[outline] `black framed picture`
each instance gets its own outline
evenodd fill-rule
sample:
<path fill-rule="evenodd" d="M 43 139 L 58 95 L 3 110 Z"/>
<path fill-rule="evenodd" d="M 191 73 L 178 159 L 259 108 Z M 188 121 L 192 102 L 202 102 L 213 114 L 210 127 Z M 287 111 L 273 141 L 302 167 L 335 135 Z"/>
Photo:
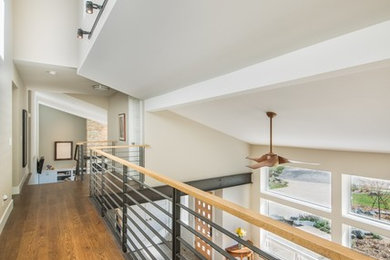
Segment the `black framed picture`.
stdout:
<path fill-rule="evenodd" d="M 118 115 L 119 119 L 119 140 L 122 141 L 126 141 L 126 114 L 124 113 L 122 113 Z"/>
<path fill-rule="evenodd" d="M 22 166 L 24 169 L 27 165 L 27 153 L 28 149 L 27 144 L 27 134 L 28 116 L 27 112 L 24 108 L 22 111 Z"/>
<path fill-rule="evenodd" d="M 72 160 L 73 141 L 56 141 L 55 144 L 55 154 L 54 156 L 55 160 Z"/>

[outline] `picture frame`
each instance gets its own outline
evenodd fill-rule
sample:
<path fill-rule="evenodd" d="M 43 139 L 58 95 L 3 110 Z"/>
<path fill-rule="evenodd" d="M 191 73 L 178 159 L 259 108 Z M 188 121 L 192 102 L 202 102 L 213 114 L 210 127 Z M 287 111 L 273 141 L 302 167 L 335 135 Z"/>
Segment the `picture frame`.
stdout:
<path fill-rule="evenodd" d="M 124 113 L 122 113 L 118 115 L 119 123 L 119 141 L 126 141 L 126 114 Z"/>
<path fill-rule="evenodd" d="M 71 141 L 56 141 L 54 142 L 55 146 L 55 151 L 54 160 L 58 161 L 59 160 L 72 160 L 73 158 L 73 142 Z"/>
<path fill-rule="evenodd" d="M 28 128 L 27 130 L 28 124 L 28 115 L 27 110 L 23 109 L 22 112 L 22 168 L 25 168 L 27 165 L 27 154 L 28 150 L 27 143 L 28 142 L 27 138 L 27 134 Z"/>

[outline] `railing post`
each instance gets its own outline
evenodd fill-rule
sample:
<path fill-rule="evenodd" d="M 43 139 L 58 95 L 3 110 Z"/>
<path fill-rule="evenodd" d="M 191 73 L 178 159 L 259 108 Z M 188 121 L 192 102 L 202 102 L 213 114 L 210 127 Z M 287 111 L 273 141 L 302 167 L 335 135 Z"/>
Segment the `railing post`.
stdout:
<path fill-rule="evenodd" d="M 89 196 L 92 197 L 92 182 L 93 170 L 92 165 L 93 167 L 93 153 L 91 148 L 90 153 L 90 165 L 89 169 L 90 167 L 89 178 L 89 190 L 90 188 Z"/>
<path fill-rule="evenodd" d="M 116 162 L 114 161 L 112 161 L 112 172 L 115 173 L 116 171 Z M 116 149 L 113 147 L 111 150 L 111 154 L 115 156 L 116 156 Z"/>
<path fill-rule="evenodd" d="M 79 150 L 80 156 L 80 163 L 81 169 L 80 174 L 81 180 L 83 180 L 84 170 L 84 145 L 80 145 L 80 152 Z"/>
<path fill-rule="evenodd" d="M 139 166 L 144 167 L 145 167 L 145 148 L 141 146 L 140 146 L 138 151 L 139 153 Z M 139 173 L 139 181 L 142 183 L 146 182 L 145 181 L 145 177 L 143 173 Z M 143 189 L 143 187 L 140 183 L 140 189 Z"/>
<path fill-rule="evenodd" d="M 103 218 L 105 214 L 104 213 L 104 197 L 103 199 L 104 195 L 104 172 L 105 170 L 102 166 L 101 171 L 101 197 L 102 195 L 101 201 L 102 205 L 101 206 L 101 215 Z M 102 155 L 101 160 L 103 160 L 103 156 Z"/>
<path fill-rule="evenodd" d="M 174 188 L 173 187 L 172 206 L 172 259 L 175 260 L 179 260 L 180 258 L 180 241 L 176 238 L 180 236 L 180 223 L 179 225 L 180 217 L 180 206 L 177 205 L 180 204 L 180 191 Z"/>
<path fill-rule="evenodd" d="M 76 171 L 75 176 L 76 174 L 75 178 L 76 177 L 79 175 L 79 158 L 80 160 L 79 155 L 79 146 L 80 145 L 76 144 L 75 153 L 75 158 L 77 158 L 76 163 L 77 161 L 76 166 Z"/>
<path fill-rule="evenodd" d="M 124 165 L 123 168 L 123 187 L 122 200 L 123 204 L 122 211 L 122 251 L 125 252 L 127 251 L 127 235 L 126 237 L 127 229 L 127 209 L 126 202 L 127 186 L 126 186 L 128 179 L 127 173 L 128 171 L 128 167 Z"/>

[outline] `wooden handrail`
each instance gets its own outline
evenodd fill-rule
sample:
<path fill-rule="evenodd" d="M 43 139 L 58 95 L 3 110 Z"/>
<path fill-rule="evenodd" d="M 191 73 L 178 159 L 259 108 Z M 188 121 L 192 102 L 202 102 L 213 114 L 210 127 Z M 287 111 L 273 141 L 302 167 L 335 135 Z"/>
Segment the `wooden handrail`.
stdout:
<path fill-rule="evenodd" d="M 150 145 L 122 145 L 118 146 L 101 146 L 93 147 L 94 149 L 98 149 L 100 150 L 105 149 L 118 148 L 116 149 L 126 148 L 130 148 L 139 147 L 150 148 Z"/>
<path fill-rule="evenodd" d="M 101 143 L 116 142 L 112 140 L 102 140 L 100 141 L 80 141 L 75 144 L 77 145 L 81 145 L 91 143 Z"/>
<path fill-rule="evenodd" d="M 139 172 L 160 182 L 170 186 L 182 192 L 216 207 L 260 228 L 262 228 L 277 235 L 326 257 L 335 260 L 373 260 L 375 259 L 362 254 L 336 243 L 314 235 L 280 222 L 269 217 L 244 207 L 193 187 L 189 185 L 172 179 L 156 172 L 134 164 L 110 154 L 106 153 L 95 147 L 90 149 L 98 154 L 131 168 Z"/>

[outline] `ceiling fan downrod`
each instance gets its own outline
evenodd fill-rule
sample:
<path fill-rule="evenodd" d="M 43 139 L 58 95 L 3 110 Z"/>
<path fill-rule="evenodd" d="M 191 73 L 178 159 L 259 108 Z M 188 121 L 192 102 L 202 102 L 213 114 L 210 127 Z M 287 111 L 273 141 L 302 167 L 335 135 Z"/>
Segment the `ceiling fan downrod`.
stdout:
<path fill-rule="evenodd" d="M 274 153 L 273 152 L 272 148 L 273 146 L 273 142 L 272 144 L 273 137 L 272 135 L 273 131 L 272 127 L 273 125 L 272 121 L 273 117 L 275 117 L 277 114 L 274 112 L 269 111 L 265 114 L 269 117 L 270 121 L 270 147 L 269 145 L 270 149 L 270 154 Z"/>

